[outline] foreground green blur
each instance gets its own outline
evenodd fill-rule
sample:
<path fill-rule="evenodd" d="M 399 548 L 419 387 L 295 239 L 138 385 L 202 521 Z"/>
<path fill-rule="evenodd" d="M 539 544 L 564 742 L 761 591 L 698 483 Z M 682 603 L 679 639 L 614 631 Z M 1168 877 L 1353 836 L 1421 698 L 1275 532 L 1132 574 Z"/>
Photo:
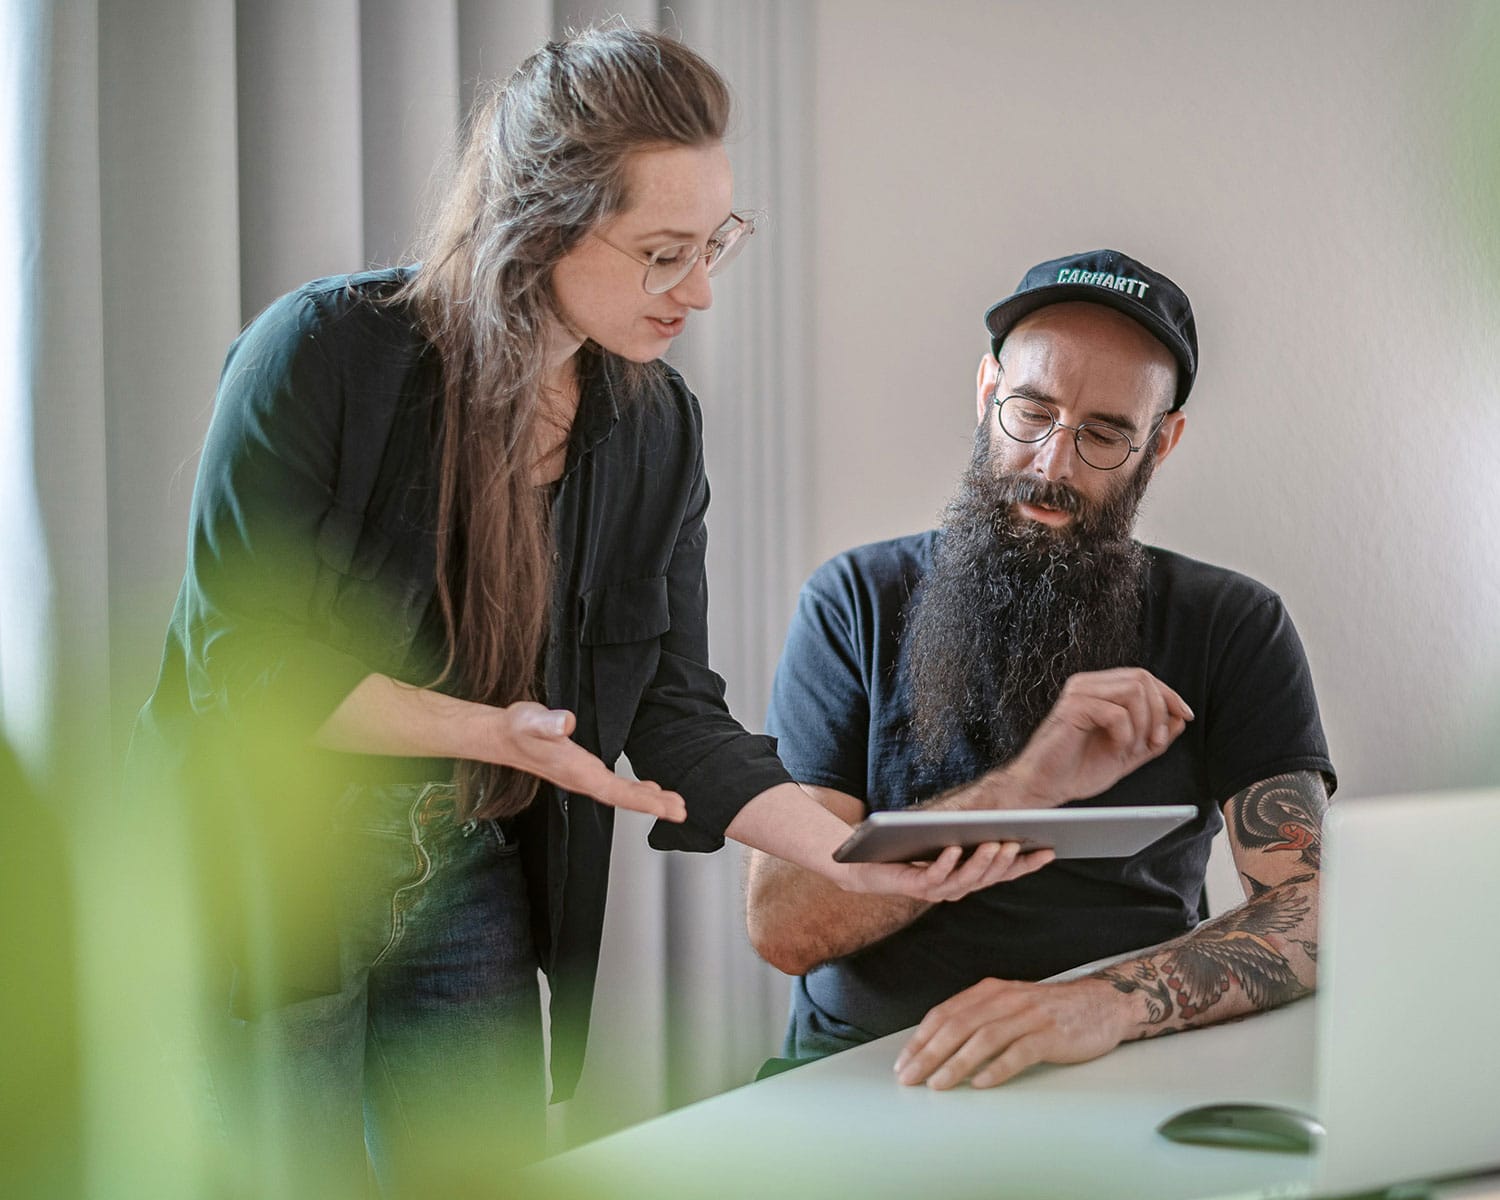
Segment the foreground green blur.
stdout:
<path fill-rule="evenodd" d="M 38 1198 L 69 1197 L 80 1193 L 82 1087 L 77 977 L 75 971 L 75 917 L 69 864 L 58 821 L 31 791 L 10 748 L 0 742 L 0 946 L 4 946 L 5 980 L 0 992 L 0 1195 Z"/>

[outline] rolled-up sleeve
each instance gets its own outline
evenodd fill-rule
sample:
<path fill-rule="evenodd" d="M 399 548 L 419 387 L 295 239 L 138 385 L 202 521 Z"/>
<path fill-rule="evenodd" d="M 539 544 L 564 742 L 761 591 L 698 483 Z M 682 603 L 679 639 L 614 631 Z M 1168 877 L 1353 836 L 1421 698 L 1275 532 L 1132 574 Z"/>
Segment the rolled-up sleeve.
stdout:
<path fill-rule="evenodd" d="M 227 356 L 194 490 L 182 615 L 190 703 L 199 713 L 218 711 L 252 732 L 299 738 L 309 737 L 369 670 L 365 663 L 333 646 L 324 636 L 318 595 L 329 579 L 318 553 L 319 528 L 331 506 L 337 476 L 345 394 L 320 345 L 318 312 L 311 298 L 296 292 L 276 302 L 243 332 Z"/>
<path fill-rule="evenodd" d="M 706 570 L 708 487 L 703 461 L 700 412 L 695 398 L 686 397 L 693 443 L 689 497 L 674 543 L 667 574 L 667 596 L 671 626 L 661 638 L 659 662 L 631 724 L 625 750 L 638 774 L 684 795 L 688 815 L 685 824 L 657 822 L 648 838 L 653 848 L 708 852 L 723 847 L 725 828 L 751 799 L 767 789 L 792 780 L 776 756 L 773 739 L 748 732 L 727 710 L 723 680 L 709 667 Z"/>

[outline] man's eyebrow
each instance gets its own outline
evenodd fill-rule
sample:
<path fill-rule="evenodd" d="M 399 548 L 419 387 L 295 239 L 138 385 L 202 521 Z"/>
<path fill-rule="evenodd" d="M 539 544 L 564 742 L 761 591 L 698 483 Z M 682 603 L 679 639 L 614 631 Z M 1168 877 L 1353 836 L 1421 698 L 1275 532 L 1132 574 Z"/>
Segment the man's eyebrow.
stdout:
<path fill-rule="evenodd" d="M 1096 412 L 1085 415 L 1080 423 L 1092 422 L 1106 424 L 1118 429 L 1134 439 L 1139 432 L 1134 421 L 1120 415 L 1102 412 Z M 1006 394 L 1017 395 L 1049 406 L 1055 410 L 1061 407 L 1052 396 L 1038 388 L 1025 384 L 1019 384 L 1008 390 Z"/>
<path fill-rule="evenodd" d="M 1020 396 L 1055 408 L 1060 407 L 1052 396 L 1041 389 L 1022 383 L 1006 389 L 1005 394 Z"/>
<path fill-rule="evenodd" d="M 1120 430 L 1133 438 L 1138 435 L 1137 427 L 1134 421 L 1118 415 L 1100 412 L 1088 415 L 1084 418 L 1084 422 L 1090 422 L 1107 424 Z"/>

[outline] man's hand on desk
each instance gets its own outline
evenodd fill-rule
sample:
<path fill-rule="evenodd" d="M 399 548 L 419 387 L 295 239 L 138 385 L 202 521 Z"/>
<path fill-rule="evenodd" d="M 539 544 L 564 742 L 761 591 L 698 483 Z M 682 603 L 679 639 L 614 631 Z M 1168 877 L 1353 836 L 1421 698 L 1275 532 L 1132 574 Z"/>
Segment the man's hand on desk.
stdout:
<path fill-rule="evenodd" d="M 925 1083 L 935 1089 L 948 1089 L 968 1080 L 976 1089 L 1000 1084 L 1037 1062 L 1078 1063 L 1106 1054 L 1126 1039 L 1134 1015 L 1108 982 L 1087 977 L 1069 982 L 1039 983 L 984 979 L 929 1011 L 896 1060 L 897 1080 L 906 1085 Z"/>

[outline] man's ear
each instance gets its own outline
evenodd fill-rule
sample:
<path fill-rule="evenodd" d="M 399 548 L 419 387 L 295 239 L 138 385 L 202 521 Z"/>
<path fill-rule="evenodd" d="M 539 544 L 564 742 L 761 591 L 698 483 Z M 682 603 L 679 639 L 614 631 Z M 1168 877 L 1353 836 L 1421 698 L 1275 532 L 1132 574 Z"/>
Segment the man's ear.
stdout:
<path fill-rule="evenodd" d="M 987 421 L 988 408 L 992 401 L 999 376 L 999 365 L 993 353 L 987 353 L 980 359 L 976 382 L 977 393 L 976 402 L 977 421 L 981 425 Z"/>
<path fill-rule="evenodd" d="M 1164 418 L 1156 434 L 1157 442 L 1156 460 L 1158 465 L 1167 458 L 1178 443 L 1184 431 L 1186 418 L 1182 411 L 1168 413 Z"/>

